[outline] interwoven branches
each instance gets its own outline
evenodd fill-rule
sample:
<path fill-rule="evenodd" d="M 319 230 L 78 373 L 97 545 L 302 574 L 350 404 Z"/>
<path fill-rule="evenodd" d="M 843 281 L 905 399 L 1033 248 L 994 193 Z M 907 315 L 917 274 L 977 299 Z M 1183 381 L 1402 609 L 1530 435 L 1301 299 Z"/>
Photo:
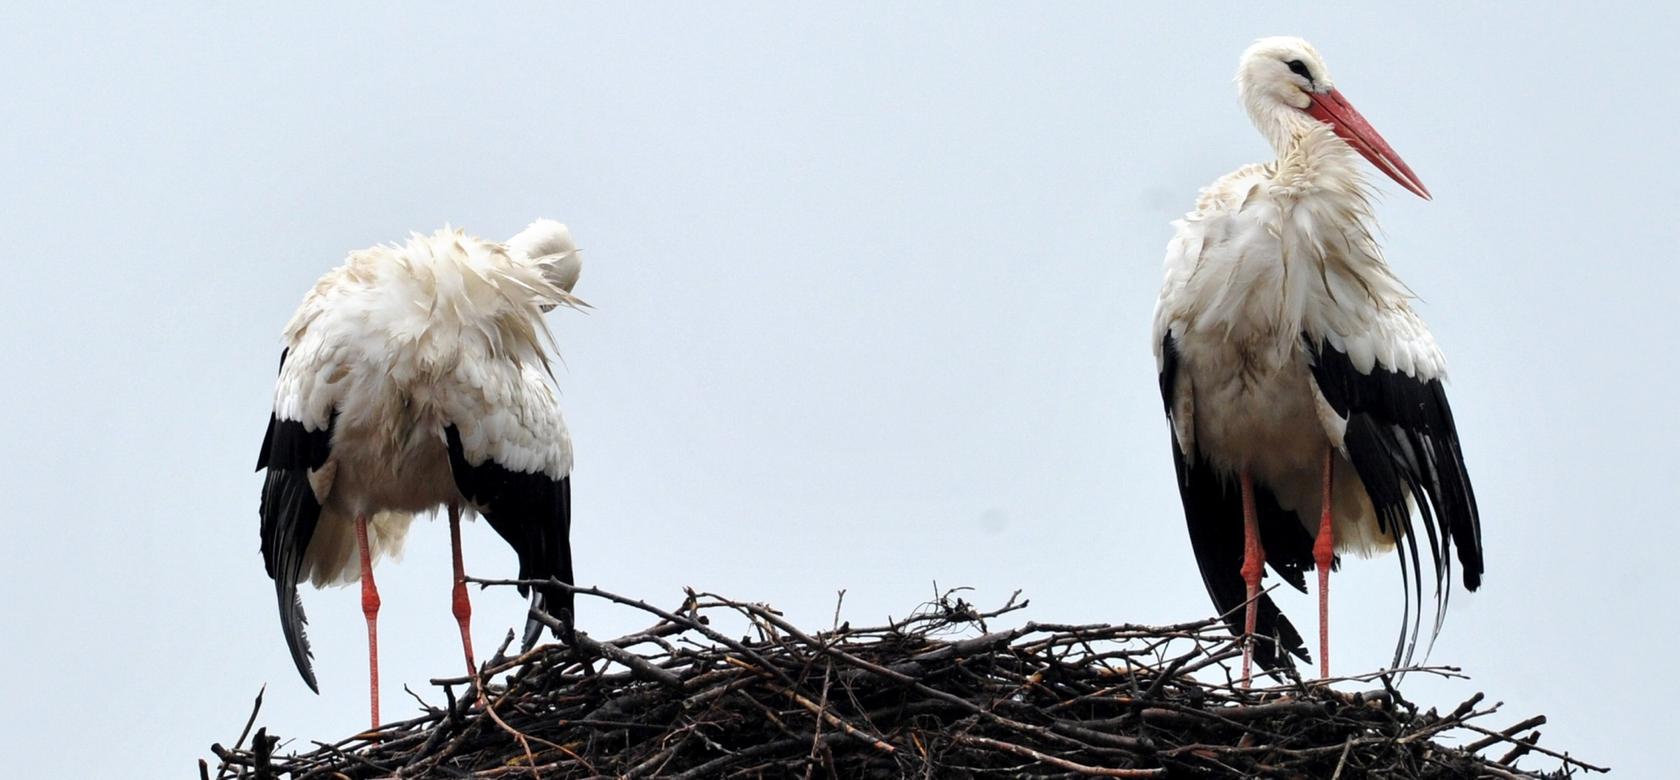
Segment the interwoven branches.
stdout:
<path fill-rule="evenodd" d="M 249 748 L 214 746 L 220 777 L 808 777 L 1162 777 L 1287 776 L 1332 778 L 1547 777 L 1603 770 L 1537 745 L 1539 717 L 1496 732 L 1479 725 L 1498 705 L 1483 706 L 1480 693 L 1449 712 L 1419 711 L 1381 674 L 1333 681 L 1373 689 L 1355 695 L 1295 680 L 1246 692 L 1233 685 L 1225 666 L 1240 650 L 1216 619 L 1171 626 L 1040 624 L 993 630 L 988 623 L 1026 608 L 1024 600 L 983 612 L 947 591 L 904 620 L 866 629 L 839 624 L 819 633 L 800 630 L 767 606 L 694 591 L 673 611 L 589 587 L 573 590 L 650 613 L 657 621 L 645 630 L 602 643 L 580 634 L 580 652 L 550 645 L 511 659 L 500 652 L 484 666 L 484 697 L 467 678 L 436 680 L 446 703 L 378 731 L 292 753 L 260 729 Z M 1517 767 L 1524 756 L 1547 764 L 1547 772 Z M 1411 672 L 1456 676 L 1456 670 L 1437 667 Z M 724 625 L 741 626 L 748 636 L 724 633 Z"/>

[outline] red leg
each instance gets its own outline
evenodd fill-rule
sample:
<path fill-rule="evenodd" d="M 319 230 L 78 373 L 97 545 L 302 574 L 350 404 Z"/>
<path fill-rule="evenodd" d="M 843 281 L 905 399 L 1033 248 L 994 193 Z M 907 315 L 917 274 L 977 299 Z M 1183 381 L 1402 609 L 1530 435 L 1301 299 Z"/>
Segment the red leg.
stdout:
<path fill-rule="evenodd" d="M 1246 688 L 1251 680 L 1252 646 L 1257 617 L 1257 601 L 1264 563 L 1264 552 L 1261 545 L 1252 482 L 1248 471 L 1245 467 L 1240 473 L 1241 496 L 1244 520 L 1244 536 L 1245 552 L 1241 572 L 1246 584 L 1246 600 L 1243 643 L 1242 684 Z"/>
<path fill-rule="evenodd" d="M 452 551 L 454 582 L 452 592 L 452 611 L 459 625 L 469 677 L 477 674 L 470 632 L 471 607 L 466 586 L 460 537 L 460 507 L 452 502 L 448 507 Z"/>
<path fill-rule="evenodd" d="M 379 704 L 379 684 L 377 640 L 377 614 L 381 604 L 373 575 L 367 528 L 368 519 L 365 514 L 358 514 L 355 519 L 361 569 L 362 606 L 368 630 L 371 714 L 372 727 L 375 731 L 380 727 Z"/>
<path fill-rule="evenodd" d="M 1321 520 L 1314 547 L 1314 553 L 1319 582 L 1320 678 L 1329 678 L 1329 617 L 1328 598 L 1329 582 L 1334 552 L 1334 539 L 1332 517 L 1332 496 L 1333 450 L 1327 446 L 1323 462 L 1321 504 Z"/>

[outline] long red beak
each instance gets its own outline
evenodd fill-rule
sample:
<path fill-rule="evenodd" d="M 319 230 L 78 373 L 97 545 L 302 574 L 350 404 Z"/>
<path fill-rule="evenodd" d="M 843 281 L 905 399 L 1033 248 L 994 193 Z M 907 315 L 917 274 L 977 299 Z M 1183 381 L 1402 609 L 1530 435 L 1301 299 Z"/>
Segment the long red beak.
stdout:
<path fill-rule="evenodd" d="M 1373 164 L 1403 187 L 1426 200 L 1433 199 L 1418 177 L 1374 128 L 1335 88 L 1324 94 L 1312 93 L 1307 113 L 1332 127 L 1335 133 Z"/>

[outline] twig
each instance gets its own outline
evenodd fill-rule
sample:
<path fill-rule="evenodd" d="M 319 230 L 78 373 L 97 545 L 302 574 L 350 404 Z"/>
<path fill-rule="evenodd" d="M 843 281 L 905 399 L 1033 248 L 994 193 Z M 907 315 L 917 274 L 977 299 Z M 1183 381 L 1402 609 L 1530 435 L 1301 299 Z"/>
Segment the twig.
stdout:
<path fill-rule="evenodd" d="M 1169 772 L 1164 768 L 1127 769 L 1108 768 L 1085 765 L 1048 755 L 1034 749 L 1002 741 L 965 734 L 958 734 L 953 737 L 958 742 L 987 747 L 1020 756 L 1063 769 L 1087 775 L 1123 778 L 1141 778 L 1164 777 Z"/>
<path fill-rule="evenodd" d="M 236 741 L 233 749 L 236 751 L 243 747 L 244 743 L 252 728 L 262 704 L 264 694 L 267 690 L 264 682 L 255 698 L 252 710 Z M 228 769 L 225 763 L 218 771 L 217 776 L 218 780 L 226 776 Z"/>

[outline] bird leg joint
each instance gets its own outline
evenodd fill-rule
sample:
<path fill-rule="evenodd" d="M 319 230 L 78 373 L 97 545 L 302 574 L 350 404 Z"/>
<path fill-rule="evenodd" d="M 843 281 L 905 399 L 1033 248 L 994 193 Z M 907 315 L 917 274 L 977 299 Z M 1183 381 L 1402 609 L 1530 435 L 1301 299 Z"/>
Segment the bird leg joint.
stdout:
<path fill-rule="evenodd" d="M 381 601 L 371 575 L 362 577 L 362 609 L 365 617 L 372 619 L 376 617 L 381 607 Z"/>
<path fill-rule="evenodd" d="M 370 621 L 376 617 L 381 605 L 372 569 L 372 564 L 367 525 L 369 521 L 364 515 L 358 515 L 355 521 L 359 552 L 359 560 L 361 568 L 361 598 L 364 615 Z"/>
<path fill-rule="evenodd" d="M 1317 537 L 1313 549 L 1316 564 L 1322 571 L 1328 571 L 1334 560 L 1334 546 L 1330 523 L 1326 521 L 1321 523 L 1321 530 Z"/>
<path fill-rule="evenodd" d="M 472 613 L 470 602 L 464 578 L 457 577 L 452 588 L 452 611 L 455 618 L 463 623 L 469 620 Z"/>
<path fill-rule="evenodd" d="M 460 530 L 461 509 L 456 503 L 449 503 L 448 510 L 452 552 L 453 579 L 452 594 L 452 612 L 459 626 L 462 640 L 463 650 L 469 677 L 476 677 L 477 670 L 472 647 L 470 625 L 471 608 L 467 588 L 461 547 Z"/>
<path fill-rule="evenodd" d="M 1252 588 L 1257 587 L 1262 578 L 1264 562 L 1263 555 L 1258 544 L 1252 544 L 1246 546 L 1244 560 L 1240 572 L 1245 582 Z"/>

